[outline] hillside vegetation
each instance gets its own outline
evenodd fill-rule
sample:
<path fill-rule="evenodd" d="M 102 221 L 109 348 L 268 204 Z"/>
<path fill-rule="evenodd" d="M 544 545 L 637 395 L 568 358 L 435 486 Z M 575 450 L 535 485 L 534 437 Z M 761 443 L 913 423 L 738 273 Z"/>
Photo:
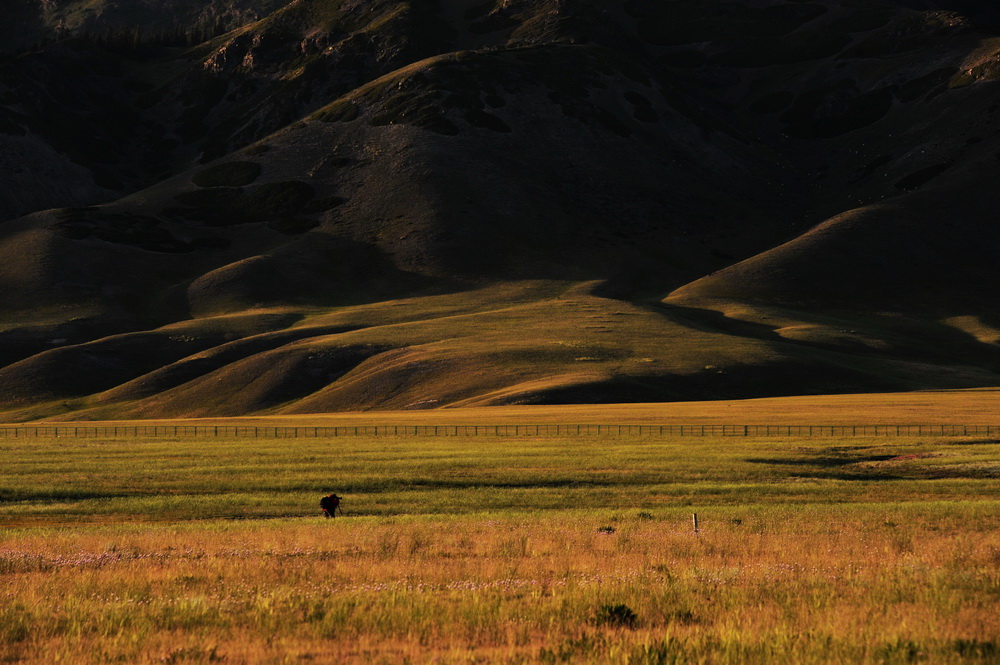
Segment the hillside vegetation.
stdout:
<path fill-rule="evenodd" d="M 1000 170 L 997 91 L 1000 16 L 977 3 L 919 1 L 653 0 L 172 0 L 132 2 L 15 2 L 0 58 L 0 326 L 0 409 L 7 419 L 164 417 L 587 402 L 665 401 L 1000 385 L 1000 325 L 992 306 L 1000 279 L 994 182 Z"/>

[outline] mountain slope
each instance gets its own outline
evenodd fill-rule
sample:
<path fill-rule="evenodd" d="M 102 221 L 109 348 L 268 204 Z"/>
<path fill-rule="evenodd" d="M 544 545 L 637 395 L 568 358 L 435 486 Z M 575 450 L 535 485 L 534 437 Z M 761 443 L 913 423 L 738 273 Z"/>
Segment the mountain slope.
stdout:
<path fill-rule="evenodd" d="M 995 124 L 996 13 L 972 3 L 822 1 L 472 0 L 299 0 L 286 4 L 194 2 L 155 5 L 178 21 L 166 31 L 159 13 L 104 4 L 63 30 L 72 36 L 6 56 L 0 70 L 0 282 L 4 328 L 0 333 L 0 404 L 10 417 L 221 414 L 560 401 L 657 400 L 990 385 L 1000 380 L 992 302 L 997 286 L 994 181 L 1000 148 Z M 24 4 L 18 19 L 50 26 L 54 16 L 82 16 L 73 2 L 38 12 Z"/>

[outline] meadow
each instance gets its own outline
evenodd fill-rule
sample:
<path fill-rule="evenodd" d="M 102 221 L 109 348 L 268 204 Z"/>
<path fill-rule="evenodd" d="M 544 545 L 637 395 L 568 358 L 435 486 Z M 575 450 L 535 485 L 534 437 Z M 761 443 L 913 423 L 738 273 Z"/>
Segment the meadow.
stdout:
<path fill-rule="evenodd" d="M 1000 450 L 994 440 L 955 437 L 821 438 L 680 438 L 604 434 L 578 437 L 411 437 L 311 439 L 3 440 L 0 454 L 0 661 L 26 663 L 405 663 L 1000 663 Z M 345 497 L 343 516 L 324 521 L 317 500 L 332 490 Z"/>

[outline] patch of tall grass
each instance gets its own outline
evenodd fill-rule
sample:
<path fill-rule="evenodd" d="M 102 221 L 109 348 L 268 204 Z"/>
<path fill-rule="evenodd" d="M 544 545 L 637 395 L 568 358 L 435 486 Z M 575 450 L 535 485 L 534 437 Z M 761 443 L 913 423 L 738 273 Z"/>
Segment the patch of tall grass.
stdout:
<path fill-rule="evenodd" d="M 692 532 L 686 511 L 671 509 L 643 519 L 630 512 L 565 510 L 553 514 L 373 517 L 321 521 L 308 519 L 21 530 L 5 534 L 0 543 L 0 561 L 6 596 L 1 613 L 0 651 L 7 660 L 49 663 L 55 654 L 71 655 L 75 662 L 103 662 L 110 653 L 129 662 L 205 662 L 210 653 L 229 662 L 293 662 L 294 658 L 338 662 L 471 662 L 772 662 L 776 657 L 808 663 L 995 662 L 998 655 L 996 603 L 1000 593 L 1000 534 L 996 529 L 997 502 L 973 506 L 967 515 L 948 503 L 907 503 L 891 506 L 777 506 L 767 512 L 722 506 L 705 512 L 698 535 Z M 598 528 L 613 523 L 613 533 Z"/>
<path fill-rule="evenodd" d="M 734 663 L 1000 663 L 1000 487 L 997 443 L 967 440 L 663 439 L 624 437 L 521 440 L 492 437 L 247 441 L 3 441 L 0 454 L 0 657 L 1 662 L 147 663 Z M 319 516 L 318 498 L 332 489 L 343 495 L 346 516 L 326 521 Z"/>

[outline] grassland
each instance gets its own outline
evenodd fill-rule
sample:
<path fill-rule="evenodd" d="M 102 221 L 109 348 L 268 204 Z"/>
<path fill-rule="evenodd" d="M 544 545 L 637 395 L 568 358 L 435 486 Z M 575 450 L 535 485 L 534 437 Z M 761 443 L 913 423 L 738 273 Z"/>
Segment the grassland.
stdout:
<path fill-rule="evenodd" d="M 1000 424 L 1000 388 L 931 390 L 904 392 L 832 395 L 805 395 L 788 397 L 651 403 L 506 406 L 502 408 L 464 406 L 459 409 L 408 410 L 322 413 L 307 416 L 270 415 L 233 418 L 142 419 L 141 424 L 201 426 L 215 424 L 234 426 L 295 426 L 455 425 L 625 423 L 636 425 L 758 424 L 787 425 L 879 425 Z M 86 426 L 132 426 L 136 421 L 88 419 Z M 52 419 L 63 427 L 74 421 L 64 417 Z M 47 425 L 55 422 L 38 420 L 28 424 Z"/>
<path fill-rule="evenodd" d="M 995 441 L 925 437 L 862 439 L 677 438 L 600 436 L 520 440 L 488 436 L 249 440 L 9 440 L 0 442 L 0 659 L 6 662 L 125 662 L 760 663 L 1000 663 L 1000 519 L 1000 452 Z M 345 516 L 323 521 L 316 502 L 331 489 L 345 496 Z M 693 513 L 700 515 L 700 532 L 692 532 Z"/>

